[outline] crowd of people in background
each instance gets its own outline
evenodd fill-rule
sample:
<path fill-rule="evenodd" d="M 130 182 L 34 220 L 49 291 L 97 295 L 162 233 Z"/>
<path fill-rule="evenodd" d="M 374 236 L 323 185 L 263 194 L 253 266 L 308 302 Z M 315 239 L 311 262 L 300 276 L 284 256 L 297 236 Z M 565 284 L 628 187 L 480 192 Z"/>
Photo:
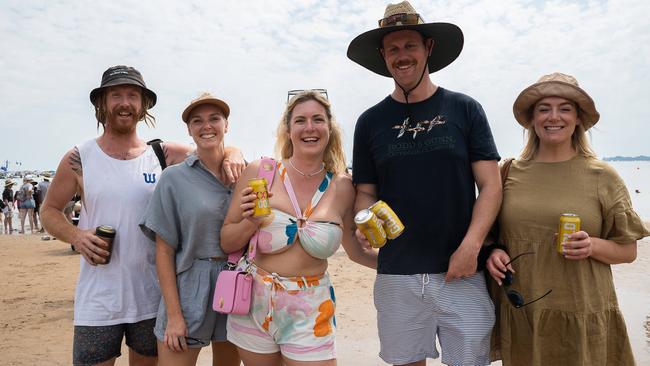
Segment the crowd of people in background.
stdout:
<path fill-rule="evenodd" d="M 21 234 L 26 234 L 25 224 L 27 221 L 29 230 L 32 234 L 44 232 L 44 228 L 39 225 L 40 213 L 40 208 L 45 199 L 50 182 L 50 176 L 44 176 L 41 182 L 37 182 L 35 176 L 27 173 L 22 179 L 22 184 L 14 191 L 15 182 L 11 179 L 6 179 L 4 183 L 4 187 L 0 204 L 0 220 L 2 224 L 0 228 L 0 232 L 9 235 L 16 233 Z M 19 225 L 14 226 L 14 216 L 17 212 Z"/>

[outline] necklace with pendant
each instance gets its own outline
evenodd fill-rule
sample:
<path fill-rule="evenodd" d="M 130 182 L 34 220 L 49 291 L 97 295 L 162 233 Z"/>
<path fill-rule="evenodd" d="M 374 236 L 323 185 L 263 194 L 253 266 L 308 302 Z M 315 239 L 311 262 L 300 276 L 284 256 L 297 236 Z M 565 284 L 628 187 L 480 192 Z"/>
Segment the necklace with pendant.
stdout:
<path fill-rule="evenodd" d="M 301 175 L 306 178 L 309 178 L 318 174 L 322 172 L 324 169 L 325 164 L 323 163 L 321 163 L 321 168 L 318 170 L 312 173 L 307 174 L 302 172 L 293 165 L 291 158 L 289 160 L 288 158 L 289 165 L 297 172 Z"/>

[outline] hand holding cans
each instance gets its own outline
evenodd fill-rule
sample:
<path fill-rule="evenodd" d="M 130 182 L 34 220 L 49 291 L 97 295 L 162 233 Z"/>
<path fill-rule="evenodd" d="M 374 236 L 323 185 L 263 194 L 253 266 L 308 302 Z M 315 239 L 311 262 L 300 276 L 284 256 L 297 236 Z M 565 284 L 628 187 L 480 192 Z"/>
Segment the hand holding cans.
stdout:
<path fill-rule="evenodd" d="M 386 244 L 387 239 L 395 239 L 402 233 L 405 227 L 392 209 L 383 201 L 379 200 L 368 209 L 360 210 L 355 216 L 355 223 L 360 230 L 369 241 L 372 247 L 379 248 Z M 379 223 L 379 219 L 383 220 L 383 225 Z"/>
<path fill-rule="evenodd" d="M 98 264 L 107 264 L 110 262 L 112 250 L 112 245 L 116 234 L 116 230 L 112 227 L 107 225 L 102 225 L 97 227 L 95 231 L 95 235 L 99 237 L 103 240 L 106 245 L 101 247 L 109 253 L 107 257 L 105 257 L 105 263 L 95 263 Z"/>
<path fill-rule="evenodd" d="M 580 230 L 580 225 L 581 221 L 579 216 L 575 214 L 571 213 L 565 213 L 560 216 L 558 233 L 557 240 L 556 249 L 560 254 L 564 254 L 562 244 L 568 240 L 568 236 Z"/>

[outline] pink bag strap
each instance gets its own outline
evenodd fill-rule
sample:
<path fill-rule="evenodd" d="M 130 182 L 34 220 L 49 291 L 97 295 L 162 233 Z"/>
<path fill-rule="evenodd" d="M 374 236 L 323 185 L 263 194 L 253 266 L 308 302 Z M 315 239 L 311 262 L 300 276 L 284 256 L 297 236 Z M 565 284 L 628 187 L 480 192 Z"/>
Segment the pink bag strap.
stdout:
<path fill-rule="evenodd" d="M 276 162 L 273 158 L 267 157 L 262 157 L 258 171 L 258 178 L 265 178 L 267 182 L 267 189 L 270 190 L 274 180 L 274 177 L 277 166 Z M 249 242 L 249 247 L 248 258 L 252 260 L 255 256 L 259 233 L 258 229 L 251 238 Z M 228 263 L 237 264 L 243 255 L 245 248 L 243 248 L 238 251 L 228 254 Z"/>

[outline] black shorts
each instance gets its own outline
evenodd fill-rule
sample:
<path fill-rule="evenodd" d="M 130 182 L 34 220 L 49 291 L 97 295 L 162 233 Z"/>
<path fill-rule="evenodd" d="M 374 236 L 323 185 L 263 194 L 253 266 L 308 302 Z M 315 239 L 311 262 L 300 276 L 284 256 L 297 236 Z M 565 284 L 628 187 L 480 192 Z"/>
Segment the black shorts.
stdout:
<path fill-rule="evenodd" d="M 156 338 L 153 332 L 156 318 L 152 318 L 135 323 L 129 323 L 106 326 L 74 326 L 73 354 L 73 365 L 92 365 L 110 360 L 121 355 L 121 348 L 122 338 L 126 337 L 126 345 L 133 351 L 144 356 L 157 357 L 157 345 Z"/>

